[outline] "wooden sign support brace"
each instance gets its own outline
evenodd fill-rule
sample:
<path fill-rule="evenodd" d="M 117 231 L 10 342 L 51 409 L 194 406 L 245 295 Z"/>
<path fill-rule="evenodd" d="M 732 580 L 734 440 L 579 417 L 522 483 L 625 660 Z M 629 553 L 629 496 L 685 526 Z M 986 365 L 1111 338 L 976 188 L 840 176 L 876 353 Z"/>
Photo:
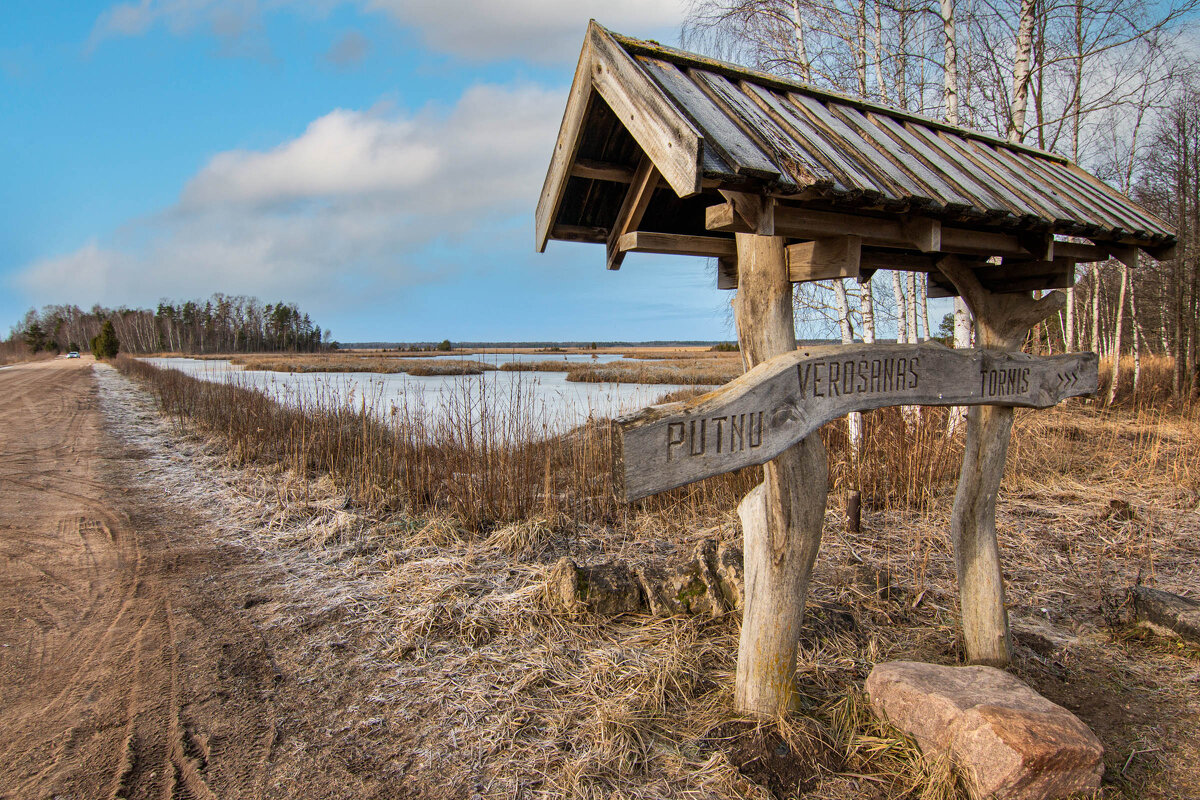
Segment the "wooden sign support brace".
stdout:
<path fill-rule="evenodd" d="M 964 648 L 969 662 L 997 666 L 1009 665 L 1012 655 L 995 523 L 996 500 L 1004 469 L 1014 415 L 1013 407 L 975 405 L 968 410 L 964 458 L 951 519 L 951 535 L 954 546 L 959 587 Z M 975 274 L 952 255 L 938 262 L 939 270 L 952 282 L 971 309 L 976 321 L 978 346 L 982 349 L 1012 351 L 1020 348 L 1030 328 L 1065 306 L 1065 295 L 1057 290 L 1037 301 L 1028 294 L 996 294 L 984 289 Z"/>
<path fill-rule="evenodd" d="M 828 489 L 826 455 L 819 433 L 812 434 L 764 465 L 765 479 L 738 506 L 744 535 L 745 595 L 735 688 L 735 707 L 743 713 L 773 716 L 789 711 L 795 702 L 794 675 L 796 651 L 809 580 L 820 542 Z M 734 305 L 740 346 L 748 367 L 796 349 L 791 286 L 788 276 L 783 237 L 740 233 L 736 235 L 739 265 L 739 286 Z M 758 230 L 771 230 L 769 224 L 759 223 Z"/>

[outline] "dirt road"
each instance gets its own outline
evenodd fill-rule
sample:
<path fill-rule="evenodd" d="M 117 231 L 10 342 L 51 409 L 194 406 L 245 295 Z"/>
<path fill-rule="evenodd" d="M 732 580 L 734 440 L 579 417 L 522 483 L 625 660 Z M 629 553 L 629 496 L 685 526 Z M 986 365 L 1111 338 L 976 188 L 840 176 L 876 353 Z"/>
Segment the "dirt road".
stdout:
<path fill-rule="evenodd" d="M 203 547 L 192 541 L 169 546 L 162 529 L 136 522 L 155 517 L 139 507 L 138 489 L 122 479 L 121 454 L 103 432 L 90 358 L 9 368 L 0 372 L 0 547 L 4 557 L 0 603 L 0 771 L 3 797 L 75 796 L 79 798 L 216 797 L 206 776 L 216 764 L 211 742 L 198 735 L 182 713 L 183 683 L 194 697 L 204 673 L 184 670 L 184 631 L 202 622 L 200 639 L 187 642 L 188 655 L 217 648 L 248 680 L 208 687 L 214 699 L 220 691 L 232 694 L 221 706 L 239 712 L 237 723 L 222 731 L 222 751 L 239 753 L 233 773 L 221 771 L 218 782 L 244 796 L 255 796 L 274 735 L 271 695 L 273 672 L 264 650 L 228 610 L 210 605 L 187 591 L 210 567 Z"/>
<path fill-rule="evenodd" d="M 336 671 L 308 656 L 320 646 L 313 638 L 348 637 L 321 631 L 340 624 L 337 607 L 320 617 L 287 593 L 299 567 L 216 538 L 196 506 L 156 484 L 147 465 L 150 457 L 107 433 L 91 358 L 15 366 L 0 371 L 0 699 L 0 798 L 207 798 L 408 796 L 386 773 L 399 744 L 377 735 L 364 745 L 355 714 L 346 722 L 346 699 L 365 678 L 352 664 Z M 341 721 L 342 735 L 332 739 L 328 727 Z"/>

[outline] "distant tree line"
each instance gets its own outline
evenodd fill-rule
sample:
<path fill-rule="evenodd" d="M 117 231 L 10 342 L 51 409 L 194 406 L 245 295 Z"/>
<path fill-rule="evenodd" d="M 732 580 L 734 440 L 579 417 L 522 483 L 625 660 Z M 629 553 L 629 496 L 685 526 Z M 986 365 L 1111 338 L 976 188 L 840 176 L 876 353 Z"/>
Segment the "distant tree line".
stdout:
<path fill-rule="evenodd" d="M 284 302 L 263 304 L 256 298 L 218 294 L 207 300 L 177 303 L 164 300 L 154 310 L 120 307 L 113 310 L 96 305 L 88 312 L 74 305 L 47 305 L 40 310 L 30 309 L 20 323 L 13 328 L 9 346 L 23 346 L 34 352 L 64 352 L 86 348 L 100 334 L 105 323 L 109 323 L 122 351 L 135 354 L 170 351 L 193 354 L 267 352 L 312 352 L 336 347 L 329 335 L 296 305 Z"/>

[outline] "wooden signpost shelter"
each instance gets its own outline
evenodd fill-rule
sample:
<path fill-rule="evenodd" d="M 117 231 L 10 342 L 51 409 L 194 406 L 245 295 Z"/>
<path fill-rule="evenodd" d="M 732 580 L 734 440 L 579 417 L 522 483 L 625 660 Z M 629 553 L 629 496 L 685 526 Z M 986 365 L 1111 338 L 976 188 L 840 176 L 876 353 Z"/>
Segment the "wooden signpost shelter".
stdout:
<path fill-rule="evenodd" d="M 697 400 L 651 408 L 615 423 L 621 446 L 615 470 L 628 500 L 751 464 L 764 464 L 764 480 L 738 507 L 743 526 L 746 582 L 735 696 L 739 711 L 773 715 L 792 706 L 795 652 L 809 577 L 818 550 L 827 496 L 827 465 L 818 427 L 848 412 L 902 404 L 969 405 L 965 455 L 950 525 L 956 555 L 964 649 L 974 663 L 1005 664 L 1011 655 L 995 527 L 995 507 L 1015 406 L 1041 407 L 1096 390 L 1097 366 L 1093 353 L 1039 359 L 1019 352 L 1029 328 L 1063 307 L 1061 291 L 1036 299 L 1032 293 L 1072 286 L 1076 263 L 1116 258 L 1133 266 L 1139 249 L 1160 260 L 1172 256 L 1176 237 L 1171 227 L 1059 155 L 610 32 L 594 22 L 589 26 L 536 214 L 537 250 L 551 239 L 604 244 L 608 269 L 619 269 L 628 252 L 680 254 L 718 259 L 717 287 L 736 290 L 734 311 L 746 375 Z M 963 351 L 932 345 L 869 345 L 797 351 L 792 310 L 793 282 L 851 278 L 866 280 L 880 268 L 927 272 L 932 296 L 962 295 L 976 318 L 979 350 Z"/>

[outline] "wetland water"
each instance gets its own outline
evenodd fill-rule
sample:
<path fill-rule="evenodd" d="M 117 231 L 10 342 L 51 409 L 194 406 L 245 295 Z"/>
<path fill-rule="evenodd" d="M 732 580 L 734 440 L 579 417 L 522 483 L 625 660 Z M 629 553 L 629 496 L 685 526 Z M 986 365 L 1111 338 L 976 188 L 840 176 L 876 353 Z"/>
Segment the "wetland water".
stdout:
<path fill-rule="evenodd" d="M 383 418 L 403 411 L 407 417 L 462 418 L 469 406 L 487 402 L 493 412 L 528 418 L 544 434 L 560 433 L 593 418 L 611 417 L 648 407 L 667 392 L 698 387 L 668 384 L 584 383 L 567 381 L 565 372 L 525 372 L 496 370 L 473 376 L 412 376 L 405 373 L 341 372 L 294 373 L 248 370 L 224 360 L 173 358 L 143 358 L 155 366 L 177 369 L 196 378 L 218 382 L 230 382 L 265 392 L 281 402 L 305 407 L 321 407 L 348 402 L 365 406 Z M 622 358 L 618 355 L 602 355 L 593 360 L 590 355 L 508 354 L 485 354 L 466 358 L 497 365 L 514 360 L 532 361 L 567 360 L 573 363 L 606 363 Z"/>

